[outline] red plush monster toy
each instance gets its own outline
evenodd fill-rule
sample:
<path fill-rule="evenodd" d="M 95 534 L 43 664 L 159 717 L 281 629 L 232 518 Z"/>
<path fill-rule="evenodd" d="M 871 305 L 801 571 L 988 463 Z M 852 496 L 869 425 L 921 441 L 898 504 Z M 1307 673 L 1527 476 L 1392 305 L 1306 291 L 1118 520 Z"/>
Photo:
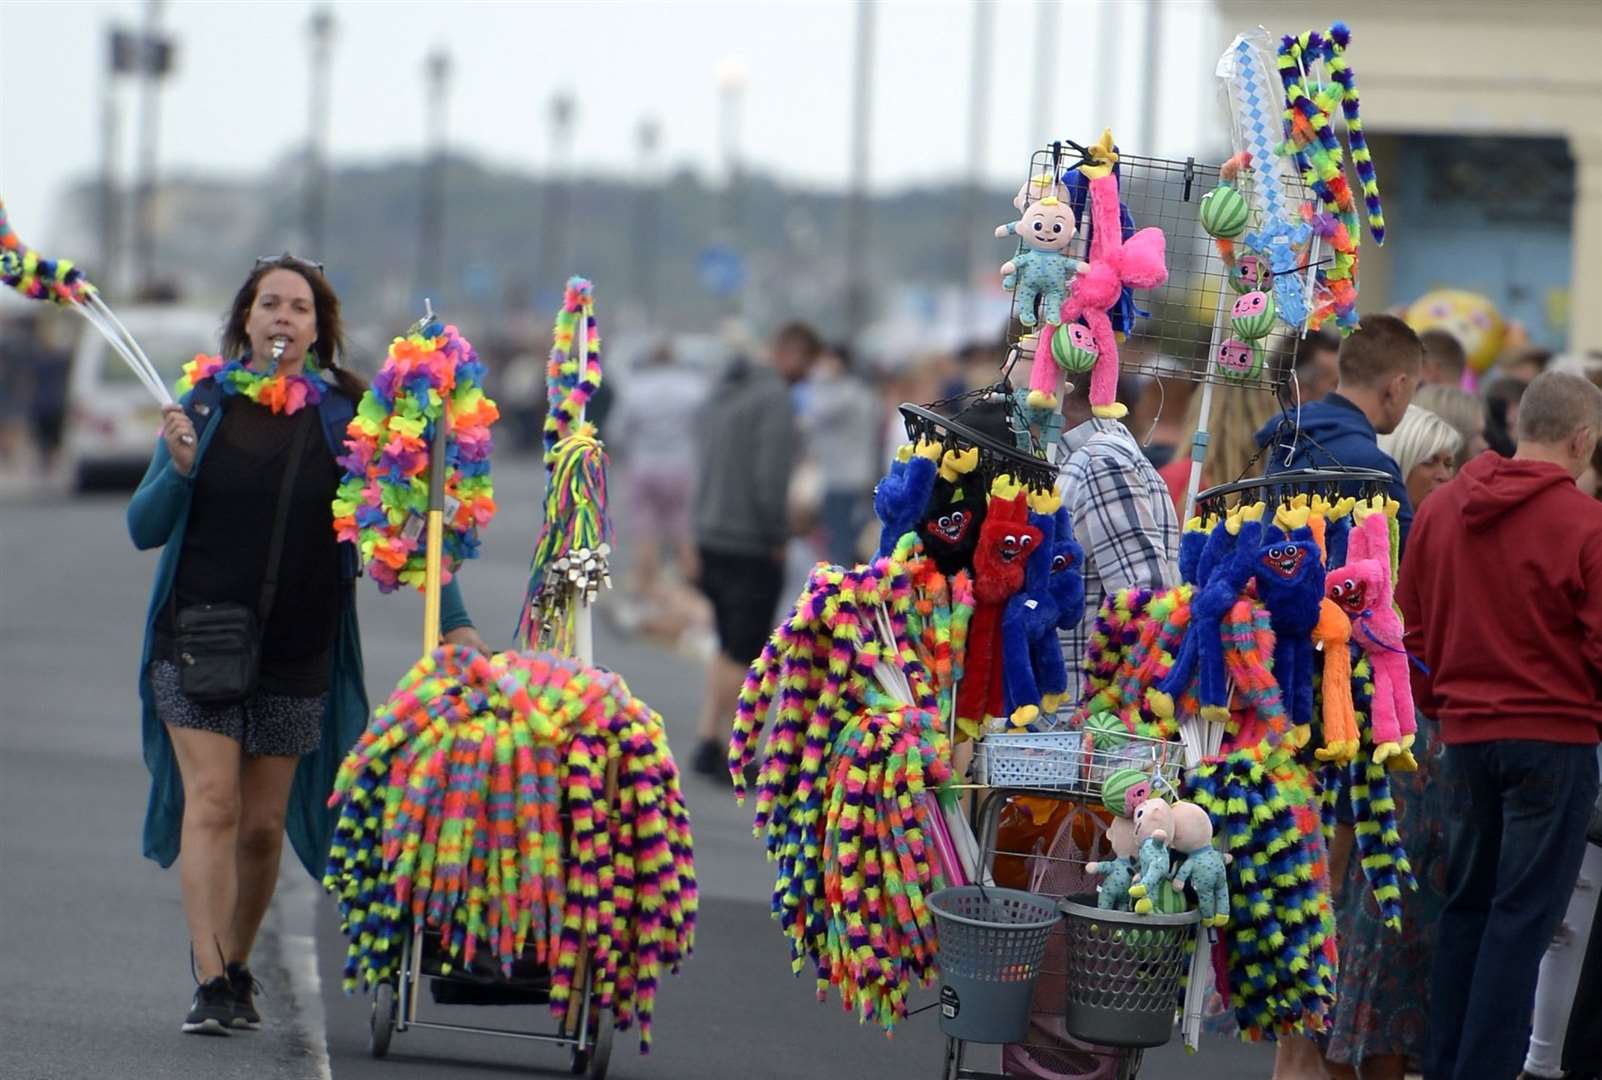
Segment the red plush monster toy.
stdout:
<path fill-rule="evenodd" d="M 1009 477 L 998 477 L 992 484 L 990 501 L 974 555 L 975 584 L 975 608 L 970 625 L 965 666 L 957 702 L 957 716 L 977 727 L 988 718 L 1001 715 L 1004 707 L 1004 686 L 999 627 L 1007 600 L 1023 586 L 1027 560 L 1042 540 L 1041 530 L 1029 524 L 1029 507 L 1022 487 Z"/>

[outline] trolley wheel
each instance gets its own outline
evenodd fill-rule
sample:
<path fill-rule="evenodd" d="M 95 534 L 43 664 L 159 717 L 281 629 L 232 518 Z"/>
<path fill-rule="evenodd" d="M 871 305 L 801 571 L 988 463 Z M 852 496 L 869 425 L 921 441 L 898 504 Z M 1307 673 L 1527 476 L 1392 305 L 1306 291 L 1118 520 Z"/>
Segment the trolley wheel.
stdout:
<path fill-rule="evenodd" d="M 381 1059 L 387 1056 L 394 1028 L 395 1010 L 395 989 L 391 983 L 383 983 L 376 988 L 371 1009 L 369 1051 L 373 1058 Z"/>
<path fill-rule="evenodd" d="M 1143 1061 L 1143 1050 L 1137 1049 L 1130 1049 L 1123 1052 L 1119 1067 L 1118 1080 L 1136 1080 Z"/>
<path fill-rule="evenodd" d="M 571 1052 L 570 1073 L 576 1076 L 586 1076 L 591 1080 L 605 1080 L 609 1069 L 613 1040 L 613 1024 L 609 1013 L 603 1010 L 599 1015 L 595 1040 L 583 1050 L 574 1047 Z"/>

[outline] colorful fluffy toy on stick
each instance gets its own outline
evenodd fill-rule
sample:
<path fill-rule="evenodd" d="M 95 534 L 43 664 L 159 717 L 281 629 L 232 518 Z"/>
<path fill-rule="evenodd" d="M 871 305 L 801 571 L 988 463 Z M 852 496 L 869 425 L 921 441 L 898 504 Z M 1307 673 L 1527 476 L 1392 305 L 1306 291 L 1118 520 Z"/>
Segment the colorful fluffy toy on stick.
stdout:
<path fill-rule="evenodd" d="M 611 587 L 609 567 L 613 534 L 606 488 L 607 457 L 593 425 L 584 420 L 586 405 L 602 383 L 601 349 L 592 283 L 577 275 L 569 280 L 552 329 L 553 345 L 547 368 L 547 408 L 543 437 L 547 484 L 542 530 L 531 557 L 529 581 L 515 634 L 519 646 L 571 652 L 577 634 L 575 618 L 580 603 L 593 603 L 601 589 Z M 582 356 L 575 346 L 575 338 L 582 336 Z"/>
<path fill-rule="evenodd" d="M 1156 228 L 1141 229 L 1125 240 L 1121 227 L 1118 182 L 1113 170 L 1118 158 L 1109 129 L 1098 143 L 1088 149 L 1091 160 L 1078 169 L 1089 181 L 1092 228 L 1090 259 L 1075 278 L 1061 310 L 1061 323 L 1070 324 L 1081 320 L 1088 326 L 1097 351 L 1089 394 L 1094 415 L 1114 419 L 1125 414 L 1128 408 L 1116 401 L 1119 355 L 1109 310 L 1119 304 L 1125 287 L 1154 288 L 1167 280 L 1163 232 Z M 1031 371 L 1029 405 L 1049 409 L 1057 404 L 1058 369 L 1053 353 L 1054 334 L 1040 334 Z"/>
<path fill-rule="evenodd" d="M 93 326 L 127 365 L 147 391 L 162 406 L 174 401 L 162 377 L 137 342 L 103 300 L 94 286 L 71 261 L 47 259 L 24 243 L 11 226 L 4 204 L 0 200 L 0 281 L 27 299 L 46 301 L 73 310 Z"/>

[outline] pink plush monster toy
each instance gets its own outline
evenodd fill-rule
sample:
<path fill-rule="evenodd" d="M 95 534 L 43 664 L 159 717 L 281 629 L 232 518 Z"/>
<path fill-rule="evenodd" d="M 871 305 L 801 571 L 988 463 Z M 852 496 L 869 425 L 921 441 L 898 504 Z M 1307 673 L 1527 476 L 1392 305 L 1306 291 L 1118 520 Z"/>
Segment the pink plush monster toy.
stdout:
<path fill-rule="evenodd" d="M 1395 758 L 1392 768 L 1417 768 L 1410 749 L 1415 737 L 1416 725 L 1401 619 L 1393 607 L 1389 518 L 1383 511 L 1360 506 L 1356 512 L 1362 519 L 1350 532 L 1346 565 L 1328 575 L 1327 593 L 1351 618 L 1351 640 L 1361 646 L 1370 659 L 1375 687 L 1371 709 L 1375 764 L 1382 764 Z"/>
<path fill-rule="evenodd" d="M 1126 240 L 1122 238 L 1118 182 L 1112 171 L 1118 159 L 1109 128 L 1098 143 L 1088 148 L 1089 162 L 1080 166 L 1081 174 L 1088 179 L 1092 232 L 1089 262 L 1080 269 L 1061 308 L 1061 321 L 1066 324 L 1081 320 L 1088 326 L 1098 351 L 1091 377 L 1089 398 L 1094 416 L 1115 419 L 1125 415 L 1127 407 L 1116 401 L 1119 362 L 1117 344 L 1108 311 L 1117 303 L 1124 287 L 1153 288 L 1167 280 L 1164 233 L 1156 227 L 1141 229 Z M 1050 333 L 1039 335 L 1032 367 L 1028 403 L 1033 408 L 1056 409 L 1059 376 L 1052 350 Z"/>

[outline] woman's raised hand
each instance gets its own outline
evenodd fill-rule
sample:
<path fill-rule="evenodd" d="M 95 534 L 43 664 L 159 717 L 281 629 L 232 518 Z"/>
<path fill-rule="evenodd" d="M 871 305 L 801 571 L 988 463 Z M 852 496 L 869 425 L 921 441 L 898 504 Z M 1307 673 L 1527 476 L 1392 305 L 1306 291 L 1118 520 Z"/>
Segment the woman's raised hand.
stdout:
<path fill-rule="evenodd" d="M 181 406 L 177 404 L 169 404 L 162 407 L 162 436 L 178 473 L 187 476 L 192 472 L 196 454 L 196 437 L 194 427 Z"/>

